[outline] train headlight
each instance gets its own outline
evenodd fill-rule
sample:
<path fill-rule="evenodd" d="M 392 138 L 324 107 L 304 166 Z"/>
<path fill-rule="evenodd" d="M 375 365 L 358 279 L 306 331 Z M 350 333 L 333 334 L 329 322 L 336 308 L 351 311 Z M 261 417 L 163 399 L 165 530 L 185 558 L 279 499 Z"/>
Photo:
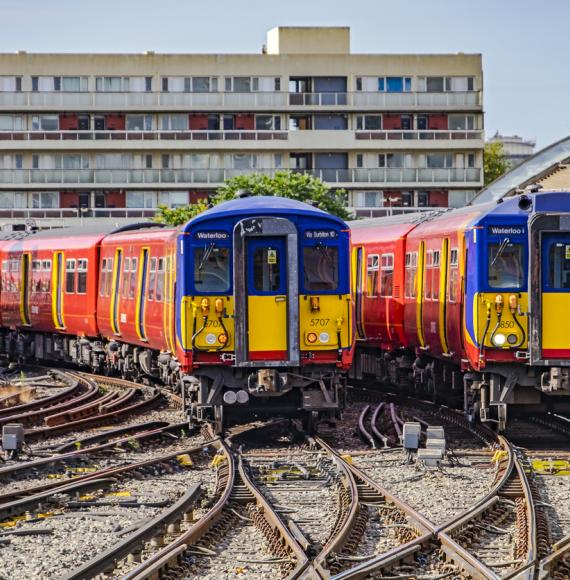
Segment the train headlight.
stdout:
<path fill-rule="evenodd" d="M 319 336 L 319 338 L 320 342 L 324 343 L 328 343 L 330 338 L 329 334 L 326 332 L 321 332 Z"/>
<path fill-rule="evenodd" d="M 513 334 L 509 334 L 507 337 L 507 341 L 510 345 L 514 345 L 518 342 L 518 338 L 517 335 Z"/>
<path fill-rule="evenodd" d="M 210 333 L 206 335 L 205 340 L 208 345 L 213 345 L 215 344 L 217 339 L 216 335 Z"/>
<path fill-rule="evenodd" d="M 312 344 L 316 342 L 318 337 L 317 338 L 317 334 L 313 332 L 309 332 L 311 333 L 308 333 L 306 339 L 308 343 Z"/>
<path fill-rule="evenodd" d="M 227 335 L 225 334 L 220 334 L 218 337 L 218 339 L 219 343 L 224 345 L 227 343 L 228 339 Z"/>
<path fill-rule="evenodd" d="M 507 338 L 504 334 L 498 333 L 493 336 L 492 340 L 493 344 L 497 347 L 501 347 L 505 345 Z"/>

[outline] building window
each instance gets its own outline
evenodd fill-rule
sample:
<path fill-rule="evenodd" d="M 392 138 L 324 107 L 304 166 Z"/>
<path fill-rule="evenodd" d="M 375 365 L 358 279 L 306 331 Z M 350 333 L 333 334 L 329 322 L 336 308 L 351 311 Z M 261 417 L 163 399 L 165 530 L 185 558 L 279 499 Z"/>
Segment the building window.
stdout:
<path fill-rule="evenodd" d="M 257 164 L 257 156 L 252 154 L 232 154 L 232 165 L 234 169 L 239 169 L 244 170 L 255 169 Z"/>
<path fill-rule="evenodd" d="M 368 298 L 377 296 L 378 284 L 379 262 L 379 255 L 368 255 L 367 260 L 367 294 Z"/>
<path fill-rule="evenodd" d="M 31 207 L 34 209 L 53 209 L 59 207 L 59 192 L 38 192 L 31 194 L 32 203 Z"/>
<path fill-rule="evenodd" d="M 152 90 L 152 77 L 145 77 L 145 92 L 151 92 Z"/>
<path fill-rule="evenodd" d="M 53 91 L 70 92 L 86 92 L 88 89 L 88 77 L 72 76 L 66 76 L 62 77 L 53 77 Z M 40 84 L 40 90 L 42 90 L 41 83 Z M 40 77 L 41 80 L 44 77 Z"/>
<path fill-rule="evenodd" d="M 466 130 L 470 131 L 475 129 L 475 115 L 453 114 L 448 115 L 448 126 L 449 130 Z"/>
<path fill-rule="evenodd" d="M 0 131 L 21 131 L 24 127 L 23 120 L 21 115 L 0 115 Z"/>
<path fill-rule="evenodd" d="M 363 154 L 357 154 L 356 157 L 356 167 L 358 168 L 362 168 L 364 165 L 364 158 Z"/>
<path fill-rule="evenodd" d="M 127 92 L 130 90 L 130 86 L 129 77 L 111 76 L 113 77 L 96 77 L 96 92 Z"/>
<path fill-rule="evenodd" d="M 357 77 L 356 80 L 356 91 L 361 91 L 363 90 L 363 86 L 362 77 Z"/>
<path fill-rule="evenodd" d="M 433 169 L 442 168 L 451 168 L 453 165 L 453 155 L 450 153 L 428 153 L 426 156 L 426 163 L 428 168 L 435 168 Z"/>
<path fill-rule="evenodd" d="M 420 77 L 418 80 L 418 90 L 425 92 L 435 92 L 439 93 L 446 92 L 465 92 L 474 90 L 474 77 L 458 76 L 447 77 L 443 76 L 431 76 L 427 77 Z"/>
<path fill-rule="evenodd" d="M 278 115 L 256 115 L 255 120 L 255 126 L 256 130 L 260 131 L 267 130 L 281 130 L 281 117 Z"/>
<path fill-rule="evenodd" d="M 389 153 L 387 154 L 379 154 L 378 159 L 378 166 L 382 168 L 384 167 L 393 168 L 402 168 L 410 165 L 411 161 L 411 156 L 408 156 L 401 153 Z"/>
<path fill-rule="evenodd" d="M 378 77 L 378 91 L 383 92 L 398 93 L 407 92 L 411 92 L 411 77 Z"/>
<path fill-rule="evenodd" d="M 126 115 L 126 127 L 127 131 L 152 131 L 152 115 Z"/>
<path fill-rule="evenodd" d="M 187 191 L 167 191 L 163 192 L 158 192 L 158 205 L 165 205 L 168 207 L 176 208 L 177 207 L 183 207 L 188 205 L 189 200 Z"/>
<path fill-rule="evenodd" d="M 161 129 L 167 131 L 184 131 L 188 129 L 188 116 L 181 114 L 171 114 L 169 115 L 162 115 L 161 120 Z"/>
<path fill-rule="evenodd" d="M 358 115 L 357 118 L 357 130 L 382 130 L 382 115 Z"/>
<path fill-rule="evenodd" d="M 34 115 L 32 118 L 32 130 L 35 131 L 37 130 L 42 131 L 59 131 L 59 115 Z"/>
<path fill-rule="evenodd" d="M 21 92 L 21 77 L 9 76 L 0 76 L 0 92 Z"/>
<path fill-rule="evenodd" d="M 126 208 L 138 208 L 151 209 L 157 207 L 157 193 L 149 191 L 126 191 Z"/>
<path fill-rule="evenodd" d="M 210 77 L 192 77 L 192 92 L 210 92 Z"/>
<path fill-rule="evenodd" d="M 54 158 L 55 169 L 72 170 L 89 169 L 89 165 L 90 159 L 88 155 L 72 154 L 65 154 L 61 155 L 56 155 Z M 33 162 L 36 163 L 36 161 L 33 157 Z"/>
<path fill-rule="evenodd" d="M 279 77 L 274 77 L 274 91 L 279 92 L 281 89 L 281 78 Z"/>
<path fill-rule="evenodd" d="M 23 155 L 21 154 L 15 154 L 14 157 L 14 168 L 17 169 L 23 169 Z"/>

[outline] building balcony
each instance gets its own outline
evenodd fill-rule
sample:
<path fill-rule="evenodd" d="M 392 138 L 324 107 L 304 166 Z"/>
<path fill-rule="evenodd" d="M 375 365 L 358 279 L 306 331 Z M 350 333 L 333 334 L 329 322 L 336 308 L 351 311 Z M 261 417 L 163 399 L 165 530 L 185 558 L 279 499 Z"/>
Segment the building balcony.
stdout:
<path fill-rule="evenodd" d="M 211 112 L 252 110 L 261 111 L 300 110 L 327 109 L 363 111 L 464 110 L 482 110 L 482 95 L 481 91 L 432 93 L 424 92 L 391 93 L 383 92 L 292 93 L 283 92 L 253 92 L 249 93 L 217 92 L 204 93 L 160 92 L 0 92 L 0 111 L 21 111 L 25 110 L 44 111 L 138 111 L 173 111 L 194 110 Z"/>
<path fill-rule="evenodd" d="M 243 150 L 332 150 L 423 149 L 482 149 L 484 136 L 483 131 L 451 131 L 445 130 L 411 131 L 394 130 L 382 131 L 324 130 L 310 130 L 278 131 L 143 131 L 40 131 L 22 131 L 0 132 L 0 149 L 13 151 L 26 150 L 126 150 Z"/>
<path fill-rule="evenodd" d="M 221 169 L 80 169 L 76 170 L 42 169 L 0 170 L 0 190 L 27 189 L 33 190 L 91 188 L 101 187 L 107 189 L 118 188 L 153 189 L 186 189 L 198 187 L 219 187 L 229 178 L 254 172 L 272 174 L 282 169 Z M 299 170 L 321 179 L 329 184 L 340 187 L 371 186 L 375 187 L 396 186 L 404 188 L 465 186 L 479 188 L 482 184 L 482 170 L 478 168 L 381 168 L 373 169 L 327 169 Z"/>

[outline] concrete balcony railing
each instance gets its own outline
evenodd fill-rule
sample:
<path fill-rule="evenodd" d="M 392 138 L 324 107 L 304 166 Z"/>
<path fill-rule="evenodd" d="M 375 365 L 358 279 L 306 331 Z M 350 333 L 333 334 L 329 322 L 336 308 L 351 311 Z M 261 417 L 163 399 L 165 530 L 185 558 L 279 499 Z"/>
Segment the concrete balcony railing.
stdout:
<path fill-rule="evenodd" d="M 421 109 L 480 109 L 482 105 L 481 91 L 432 93 L 422 92 L 393 93 L 377 92 L 303 93 L 291 93 L 283 92 L 258 92 L 244 93 L 222 92 L 199 93 L 125 92 L 118 93 L 104 92 L 0 92 L 0 110 L 20 110 L 24 109 L 41 110 L 85 111 L 94 110 L 184 110 L 189 109 L 205 111 L 222 110 L 274 110 L 303 109 L 316 107 L 363 110 L 398 110 L 402 111 Z"/>
<path fill-rule="evenodd" d="M 465 140 L 484 140 L 484 132 L 479 130 L 383 130 L 377 131 L 357 130 L 355 133 L 356 140 L 379 141 L 442 141 Z"/>
<path fill-rule="evenodd" d="M 222 141 L 263 141 L 288 140 L 289 131 L 266 131 L 244 130 L 218 131 L 163 131 L 159 130 L 147 131 L 124 131 L 120 130 L 98 131 L 78 131 L 74 130 L 52 131 L 0 131 L 0 143 L 4 141 L 117 141 Z"/>
<path fill-rule="evenodd" d="M 351 139 L 362 141 L 440 141 L 471 140 L 484 140 L 484 131 L 446 130 L 384 130 L 380 131 L 322 130 L 275 131 L 238 130 L 220 131 L 196 130 L 172 131 L 155 130 L 151 131 L 83 131 L 71 130 L 49 131 L 0 131 L 0 142 L 75 141 L 197 141 L 285 141 L 299 137 L 307 138 L 324 136 L 326 138 L 350 135 Z"/>
<path fill-rule="evenodd" d="M 136 188 L 140 189 L 152 187 L 162 189 L 176 188 L 181 189 L 204 185 L 218 186 L 229 178 L 254 172 L 259 173 L 273 174 L 280 169 L 227 169 L 83 169 L 75 170 L 43 169 L 0 170 L 0 188 L 6 190 L 18 185 L 18 189 L 69 189 L 102 186 L 108 188 Z M 437 186 L 445 187 L 458 184 L 476 187 L 481 186 L 482 172 L 481 168 L 448 168 L 444 169 L 420 168 L 380 168 L 376 169 L 328 169 L 302 170 L 328 183 L 343 186 L 360 185 L 364 184 L 378 186 L 389 185 L 430 187 Z"/>

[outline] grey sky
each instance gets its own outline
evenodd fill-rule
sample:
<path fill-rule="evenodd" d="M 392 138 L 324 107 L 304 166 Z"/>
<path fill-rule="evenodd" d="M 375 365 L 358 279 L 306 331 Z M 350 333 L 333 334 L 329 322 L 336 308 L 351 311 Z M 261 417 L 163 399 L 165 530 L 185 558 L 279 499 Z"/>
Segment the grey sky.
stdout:
<path fill-rule="evenodd" d="M 277 25 L 347 25 L 351 27 L 352 51 L 358 53 L 390 53 L 479 52 L 483 54 L 486 126 L 488 136 L 496 131 L 536 138 L 540 148 L 570 133 L 569 95 L 570 91 L 568 24 L 570 20 L 570 0 L 402 0 L 209 0 L 0 0 L 0 51 L 59 52 L 141 52 L 145 50 L 160 52 L 259 52 L 267 30 Z"/>

